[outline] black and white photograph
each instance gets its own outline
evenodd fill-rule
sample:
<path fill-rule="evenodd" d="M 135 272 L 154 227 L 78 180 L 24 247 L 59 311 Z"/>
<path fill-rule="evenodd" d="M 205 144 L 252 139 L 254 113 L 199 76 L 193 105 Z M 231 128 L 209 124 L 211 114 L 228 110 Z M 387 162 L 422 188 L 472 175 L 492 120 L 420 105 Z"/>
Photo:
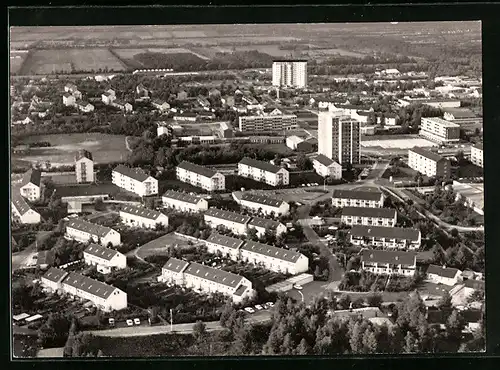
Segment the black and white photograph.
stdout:
<path fill-rule="evenodd" d="M 162 358 L 228 356 L 315 356 L 433 354 L 480 352 L 486 351 L 482 55 L 481 21 L 393 22 L 362 23 L 189 24 L 177 25 L 11 26 L 9 31 L 10 125 L 10 203 L 11 333 L 12 359 L 83 358 Z"/>

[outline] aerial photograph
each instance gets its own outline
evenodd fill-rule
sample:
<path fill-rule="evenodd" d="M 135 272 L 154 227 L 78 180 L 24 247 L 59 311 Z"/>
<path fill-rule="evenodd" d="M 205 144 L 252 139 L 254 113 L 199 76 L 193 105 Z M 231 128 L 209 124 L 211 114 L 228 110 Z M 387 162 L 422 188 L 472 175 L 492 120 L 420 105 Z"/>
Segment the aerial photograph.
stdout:
<path fill-rule="evenodd" d="M 485 352 L 485 270 L 481 21 L 457 22 L 175 25 L 10 27 L 10 143 L 11 359 L 86 357 L 97 358 L 173 358 L 195 356 L 327 356 Z"/>

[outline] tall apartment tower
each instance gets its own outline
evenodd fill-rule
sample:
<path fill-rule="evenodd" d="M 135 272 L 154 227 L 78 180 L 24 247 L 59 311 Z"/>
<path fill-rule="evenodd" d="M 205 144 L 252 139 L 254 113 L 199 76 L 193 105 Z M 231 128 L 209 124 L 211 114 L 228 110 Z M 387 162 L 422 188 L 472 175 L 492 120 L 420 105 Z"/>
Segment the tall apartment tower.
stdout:
<path fill-rule="evenodd" d="M 274 60 L 272 68 L 272 82 L 273 86 L 283 86 L 290 87 L 303 88 L 307 86 L 307 60 Z"/>
<path fill-rule="evenodd" d="M 94 183 L 94 164 L 92 155 L 93 154 L 86 150 L 79 150 L 75 157 L 75 169 L 76 179 L 77 183 Z"/>
<path fill-rule="evenodd" d="M 318 120 L 318 154 L 322 154 L 327 157 L 341 164 L 345 164 L 349 163 L 353 164 L 360 163 L 360 123 L 349 116 L 344 115 L 343 110 L 337 110 L 333 111 L 324 111 L 319 113 Z"/>

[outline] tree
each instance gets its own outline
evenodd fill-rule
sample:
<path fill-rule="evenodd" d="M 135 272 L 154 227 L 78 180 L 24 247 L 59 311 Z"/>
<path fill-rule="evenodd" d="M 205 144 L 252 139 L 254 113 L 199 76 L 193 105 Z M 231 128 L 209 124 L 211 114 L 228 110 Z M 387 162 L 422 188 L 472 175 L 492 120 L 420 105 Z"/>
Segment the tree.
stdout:
<path fill-rule="evenodd" d="M 193 325 L 193 335 L 198 342 L 202 342 L 207 333 L 206 329 L 206 325 L 203 321 L 199 320 Z"/>
<path fill-rule="evenodd" d="M 383 301 L 382 295 L 377 293 L 373 293 L 373 294 L 368 295 L 366 299 L 366 303 L 367 303 L 369 307 L 380 307 Z"/>
<path fill-rule="evenodd" d="M 256 241 L 258 240 L 258 236 L 257 235 L 258 233 L 256 229 L 254 228 L 249 228 L 247 232 L 247 237 L 249 240 Z"/>
<path fill-rule="evenodd" d="M 53 313 L 49 315 L 49 316 L 47 321 L 39 328 L 38 333 L 38 341 L 41 345 L 45 347 L 53 345 L 54 346 L 62 346 L 65 344 L 70 327 L 70 321 L 66 317 L 59 313 Z"/>
<path fill-rule="evenodd" d="M 227 324 L 229 320 L 235 311 L 233 306 L 231 302 L 229 301 L 227 301 L 223 308 L 221 314 L 220 319 L 219 321 L 222 327 L 227 327 Z"/>
<path fill-rule="evenodd" d="M 339 305 L 341 309 L 347 309 L 349 308 L 351 303 L 351 299 L 350 296 L 344 293 L 339 297 L 338 301 L 338 305 Z"/>
<path fill-rule="evenodd" d="M 302 338 L 296 350 L 296 354 L 299 355 L 308 355 L 310 352 L 310 347 L 305 338 Z"/>
<path fill-rule="evenodd" d="M 364 334 L 362 339 L 363 347 L 364 351 L 363 352 L 367 354 L 371 354 L 376 353 L 378 345 L 378 342 L 374 331 L 370 328 L 366 330 Z"/>
<path fill-rule="evenodd" d="M 405 335 L 403 350 L 404 353 L 414 353 L 418 351 L 418 341 L 415 337 L 411 332 L 412 331 L 408 331 L 406 337 Z"/>
<path fill-rule="evenodd" d="M 311 170 L 313 167 L 313 165 L 310 159 L 303 153 L 299 153 L 297 157 L 296 163 L 297 167 L 300 171 L 304 171 Z"/>
<path fill-rule="evenodd" d="M 453 310 L 453 311 L 447 321 L 446 326 L 446 332 L 448 339 L 459 342 L 462 336 L 462 331 L 465 326 L 465 322 L 461 314 L 457 310 Z"/>
<path fill-rule="evenodd" d="M 94 202 L 94 207 L 96 211 L 104 211 L 105 209 L 104 203 L 102 199 L 100 198 L 96 198 Z"/>
<path fill-rule="evenodd" d="M 438 302 L 437 306 L 441 309 L 450 309 L 452 306 L 452 297 L 446 290 Z"/>

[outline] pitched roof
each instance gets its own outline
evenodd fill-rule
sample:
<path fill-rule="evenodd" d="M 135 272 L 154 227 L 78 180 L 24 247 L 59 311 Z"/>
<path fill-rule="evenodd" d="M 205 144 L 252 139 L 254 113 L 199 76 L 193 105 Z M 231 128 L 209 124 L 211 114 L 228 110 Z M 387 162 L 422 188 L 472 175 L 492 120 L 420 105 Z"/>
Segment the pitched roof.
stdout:
<path fill-rule="evenodd" d="M 438 275 L 442 277 L 449 278 L 453 278 L 457 275 L 456 274 L 460 272 L 461 271 L 455 268 L 449 268 L 442 266 L 440 266 L 434 265 L 430 264 L 427 270 L 427 274 L 433 274 Z"/>
<path fill-rule="evenodd" d="M 149 209 L 142 207 L 130 205 L 126 205 L 121 208 L 120 212 L 142 217 L 147 218 L 151 220 L 156 220 L 160 218 L 161 216 L 168 217 L 162 213 L 158 211 Z"/>
<path fill-rule="evenodd" d="M 214 231 L 206 241 L 209 243 L 212 243 L 220 245 L 229 248 L 236 249 L 240 248 L 243 244 L 244 242 L 243 240 L 227 236 L 215 232 Z"/>
<path fill-rule="evenodd" d="M 75 161 L 77 161 L 83 158 L 87 158 L 91 160 L 93 160 L 93 158 L 92 153 L 86 150 L 82 149 L 77 152 L 75 157 Z"/>
<path fill-rule="evenodd" d="M 396 217 L 396 209 L 384 208 L 362 207 L 343 207 L 342 210 L 342 216 L 369 217 L 388 218 L 392 218 Z"/>
<path fill-rule="evenodd" d="M 55 252 L 54 254 L 53 250 L 44 250 L 46 251 L 42 251 L 38 252 L 37 257 L 37 265 L 42 265 L 46 264 L 49 265 L 54 263 L 55 256 Z"/>
<path fill-rule="evenodd" d="M 248 287 L 244 285 L 241 285 L 233 294 L 237 296 L 242 296 L 247 289 L 248 289 Z"/>
<path fill-rule="evenodd" d="M 417 154 L 434 161 L 437 162 L 442 160 L 445 159 L 445 158 L 434 152 L 418 147 L 413 147 L 415 148 L 409 149 L 409 150 Z"/>
<path fill-rule="evenodd" d="M 67 276 L 62 283 L 86 292 L 102 299 L 106 299 L 110 297 L 115 290 L 119 289 L 110 285 L 101 282 L 80 274 L 72 272 Z"/>
<path fill-rule="evenodd" d="M 314 158 L 314 160 L 327 167 L 328 167 L 336 163 L 335 161 L 329 158 L 322 154 L 320 154 Z"/>
<path fill-rule="evenodd" d="M 26 201 L 20 194 L 16 193 L 12 193 L 11 204 L 16 208 L 18 212 L 22 215 L 26 214 L 31 208 L 29 204 Z"/>
<path fill-rule="evenodd" d="M 104 237 L 114 229 L 100 225 L 91 223 L 87 221 L 80 219 L 72 219 L 67 223 L 66 227 L 70 227 L 99 237 Z"/>
<path fill-rule="evenodd" d="M 485 288 L 485 282 L 481 280 L 466 279 L 464 282 L 465 287 L 474 289 L 479 290 L 484 290 Z"/>
<path fill-rule="evenodd" d="M 205 213 L 205 216 L 209 216 L 237 223 L 243 224 L 247 224 L 251 219 L 251 217 L 234 212 L 219 209 L 211 207 L 212 208 L 208 209 Z"/>
<path fill-rule="evenodd" d="M 263 205 L 268 206 L 276 207 L 280 207 L 284 202 L 285 201 L 273 198 L 255 194 L 247 193 L 243 193 L 241 197 L 241 201 L 242 200 Z"/>
<path fill-rule="evenodd" d="M 25 172 L 22 178 L 21 186 L 25 186 L 29 183 L 31 183 L 37 186 L 40 186 L 41 178 L 41 171 L 37 169 L 29 169 L 26 173 Z"/>
<path fill-rule="evenodd" d="M 295 263 L 302 255 L 301 253 L 292 251 L 282 248 L 280 248 L 257 242 L 251 241 L 247 241 L 241 248 L 241 250 L 245 250 L 256 253 L 266 256 L 285 261 Z"/>
<path fill-rule="evenodd" d="M 110 248 L 104 247 L 100 245 L 92 243 L 84 250 L 84 252 L 89 254 L 106 260 L 109 261 L 118 254 L 122 254 L 116 250 Z"/>
<path fill-rule="evenodd" d="M 193 204 L 197 204 L 199 201 L 203 199 L 202 197 L 198 195 L 194 195 L 182 192 L 180 192 L 172 190 L 167 190 L 163 195 L 162 197 L 168 198 L 176 200 Z"/>
<path fill-rule="evenodd" d="M 177 167 L 183 169 L 187 171 L 196 173 L 204 177 L 211 178 L 215 175 L 216 175 L 217 172 L 213 170 L 206 167 L 202 166 L 186 161 L 182 161 Z"/>
<path fill-rule="evenodd" d="M 337 189 L 333 191 L 333 198 L 346 199 L 356 199 L 370 201 L 379 201 L 381 197 L 382 193 L 378 190 L 370 191 L 346 190 L 341 190 Z"/>
<path fill-rule="evenodd" d="M 476 116 L 471 110 L 464 108 L 447 108 L 443 110 L 446 113 L 452 114 L 456 119 L 467 118 L 475 118 Z"/>
<path fill-rule="evenodd" d="M 281 223 L 277 221 L 271 219 L 258 217 L 253 217 L 249 223 L 248 222 L 248 226 L 258 227 L 265 228 L 277 228 Z"/>
<path fill-rule="evenodd" d="M 349 232 L 350 235 L 361 237 L 391 238 L 408 240 L 415 241 L 419 239 L 420 231 L 416 229 L 408 228 L 390 227 L 376 226 L 354 225 Z"/>
<path fill-rule="evenodd" d="M 171 271 L 178 273 L 183 271 L 189 264 L 189 262 L 174 258 L 170 258 L 165 264 L 162 268 L 163 269 Z"/>
<path fill-rule="evenodd" d="M 208 280 L 231 287 L 236 289 L 241 282 L 243 278 L 242 276 L 221 270 L 209 267 L 198 263 L 193 262 L 189 264 L 184 273 L 191 275 L 196 276 L 203 279 Z"/>
<path fill-rule="evenodd" d="M 282 168 L 271 164 L 271 163 L 263 161 L 261 161 L 246 157 L 244 157 L 239 163 L 239 164 L 243 164 L 248 166 L 257 168 L 263 170 L 267 172 L 275 173 L 279 172 Z"/>
<path fill-rule="evenodd" d="M 146 180 L 150 177 L 145 171 L 140 168 L 136 167 L 137 168 L 131 168 L 121 164 L 119 165 L 112 170 L 116 172 L 117 172 L 127 177 L 132 178 L 135 180 L 142 182 Z"/>
<path fill-rule="evenodd" d="M 389 251 L 383 250 L 378 250 L 364 249 L 362 252 L 362 256 L 361 260 L 364 262 L 369 262 L 388 263 L 393 264 L 412 265 L 416 265 L 416 252 Z"/>
<path fill-rule="evenodd" d="M 67 272 L 61 269 L 56 268 L 52 267 L 43 275 L 43 279 L 44 278 L 52 282 L 60 282 L 67 274 Z"/>
<path fill-rule="evenodd" d="M 476 143 L 474 146 L 475 148 L 480 150 L 484 150 L 483 147 L 483 143 Z"/>

